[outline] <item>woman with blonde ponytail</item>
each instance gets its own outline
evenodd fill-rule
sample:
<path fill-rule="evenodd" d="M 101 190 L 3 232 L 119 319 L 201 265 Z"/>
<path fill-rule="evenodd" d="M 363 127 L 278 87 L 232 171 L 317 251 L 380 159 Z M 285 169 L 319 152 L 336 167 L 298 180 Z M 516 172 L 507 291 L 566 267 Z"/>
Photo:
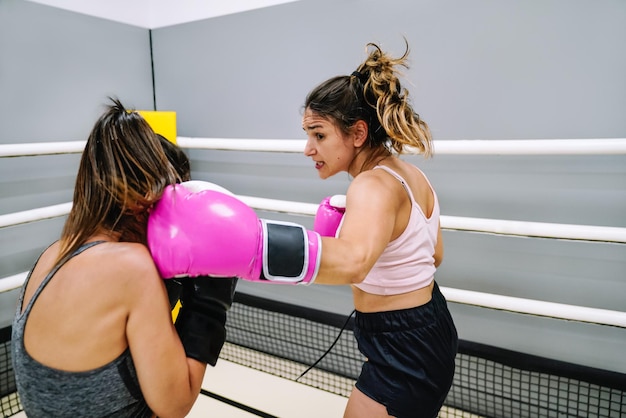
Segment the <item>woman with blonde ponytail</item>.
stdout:
<path fill-rule="evenodd" d="M 433 277 L 444 255 L 439 220 L 440 210 L 436 192 L 421 169 L 399 158 L 403 152 L 421 153 L 426 157 L 433 155 L 430 128 L 411 107 L 408 91 L 400 84 L 398 67 L 408 68 L 409 47 L 399 59 L 388 55 L 378 45 L 370 43 L 367 47 L 368 56 L 352 74 L 333 77 L 314 88 L 305 99 L 302 127 L 308 136 L 304 154 L 313 160 L 320 178 L 324 179 L 345 171 L 353 178 L 346 194 L 345 207 L 325 198 L 320 206 L 315 221 L 315 229 L 322 234 L 322 256 L 316 284 L 351 284 L 356 315 L 354 332 L 360 351 L 367 358 L 348 402 L 344 417 L 436 417 L 452 384 L 458 340 L 456 329 L 445 300 Z"/>

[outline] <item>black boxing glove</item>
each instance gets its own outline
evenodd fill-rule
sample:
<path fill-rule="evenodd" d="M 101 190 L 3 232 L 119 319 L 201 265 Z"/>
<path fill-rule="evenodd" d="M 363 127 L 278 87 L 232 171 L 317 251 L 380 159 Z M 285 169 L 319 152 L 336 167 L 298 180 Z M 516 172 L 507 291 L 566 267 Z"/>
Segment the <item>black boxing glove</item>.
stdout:
<path fill-rule="evenodd" d="M 168 279 L 164 281 L 165 285 L 168 296 L 170 306 L 170 310 L 174 309 L 181 296 L 183 288 L 180 279 Z"/>
<path fill-rule="evenodd" d="M 175 326 L 185 350 L 187 357 L 215 366 L 226 338 L 226 313 L 232 304 L 235 293 L 237 278 L 217 278 L 205 276 L 180 279 L 182 286 L 180 300 L 182 305 L 175 322 Z"/>

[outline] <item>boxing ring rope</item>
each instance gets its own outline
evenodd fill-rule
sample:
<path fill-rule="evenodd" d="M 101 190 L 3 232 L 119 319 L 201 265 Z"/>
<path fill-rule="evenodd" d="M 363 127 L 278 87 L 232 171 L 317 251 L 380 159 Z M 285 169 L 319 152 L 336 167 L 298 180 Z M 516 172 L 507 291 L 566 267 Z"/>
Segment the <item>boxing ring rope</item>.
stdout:
<path fill-rule="evenodd" d="M 489 155 L 621 155 L 626 154 L 626 137 L 605 139 L 509 140 L 461 140 L 435 141 L 434 146 L 436 154 Z M 516 221 L 449 216 L 441 215 L 441 225 L 443 229 L 503 235 L 589 241 L 619 244 L 626 244 L 626 228 Z M 626 312 L 571 305 L 443 287 L 442 291 L 450 302 L 525 314 L 626 328 Z M 177 137 L 178 145 L 184 148 L 241 151 L 301 153 L 305 144 L 305 140 L 195 138 Z M 86 142 L 82 141 L 0 145 L 0 157 L 18 157 L 82 152 Z M 315 215 L 318 204 L 286 201 L 247 196 L 237 196 L 254 209 L 302 215 Z M 0 215 L 0 228 L 63 216 L 71 210 L 71 202 L 4 215 Z M 27 271 L 0 279 L 0 292 L 5 292 L 19 287 L 25 280 Z"/>
<path fill-rule="evenodd" d="M 522 140 L 442 140 L 434 141 L 434 149 L 436 154 L 443 155 L 452 155 L 456 154 L 469 155 L 589 155 L 626 154 L 626 138 L 598 138 L 594 139 L 544 139 Z M 177 137 L 177 144 L 183 148 L 242 151 L 297 153 L 302 153 L 305 146 L 306 140 L 274 139 L 201 138 L 197 137 Z M 17 157 L 74 153 L 80 153 L 84 149 L 85 141 L 68 141 L 60 142 L 25 143 L 21 144 L 0 144 L 0 157 Z"/>
<path fill-rule="evenodd" d="M 442 229 L 515 236 L 604 242 L 609 243 L 626 243 L 626 228 L 615 227 L 563 224 L 536 222 L 503 220 L 440 215 Z M 255 209 L 273 212 L 313 216 L 316 212 L 318 204 L 287 201 L 239 195 L 237 197 Z M 71 202 L 29 210 L 0 215 L 0 228 L 38 221 L 63 216 L 69 213 L 71 206 Z"/>

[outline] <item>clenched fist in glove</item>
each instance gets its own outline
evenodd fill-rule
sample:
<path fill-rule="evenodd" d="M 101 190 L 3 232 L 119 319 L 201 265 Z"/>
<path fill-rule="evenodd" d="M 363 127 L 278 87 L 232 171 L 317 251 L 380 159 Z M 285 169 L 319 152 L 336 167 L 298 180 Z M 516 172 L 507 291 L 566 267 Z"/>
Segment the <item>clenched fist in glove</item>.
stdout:
<path fill-rule="evenodd" d="M 187 356 L 208 364 L 215 366 L 226 339 L 226 315 L 232 304 L 237 282 L 237 278 L 216 278 L 201 276 L 201 277 L 180 279 L 181 292 L 180 296 L 181 306 L 175 325 Z"/>
<path fill-rule="evenodd" d="M 314 230 L 322 236 L 335 237 L 343 219 L 346 205 L 346 195 L 333 195 L 323 199 L 317 210 L 314 221 Z"/>
<path fill-rule="evenodd" d="M 318 271 L 321 254 L 321 238 L 317 232 L 307 230 L 299 224 L 259 219 L 253 209 L 238 199 L 226 189 L 208 182 L 193 181 L 169 186 L 164 190 L 162 198 L 156 203 L 149 216 L 147 238 L 152 257 L 163 278 L 208 276 L 221 277 L 237 277 L 248 281 L 295 284 L 309 284 L 314 281 Z"/>

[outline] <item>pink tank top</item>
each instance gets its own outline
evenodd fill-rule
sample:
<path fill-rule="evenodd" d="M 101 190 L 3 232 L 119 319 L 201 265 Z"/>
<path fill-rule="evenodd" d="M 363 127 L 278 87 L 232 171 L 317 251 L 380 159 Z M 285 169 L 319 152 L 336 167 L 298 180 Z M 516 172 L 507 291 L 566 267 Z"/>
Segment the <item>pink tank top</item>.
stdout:
<path fill-rule="evenodd" d="M 436 268 L 434 264 L 434 253 L 438 235 L 440 210 L 437 196 L 429 181 L 425 178 L 434 195 L 434 204 L 431 216 L 427 218 L 415 200 L 411 191 L 404 179 L 389 167 L 383 166 L 377 166 L 373 169 L 383 169 L 398 179 L 406 190 L 412 203 L 412 207 L 408 223 L 402 234 L 397 238 L 389 243 L 363 282 L 354 285 L 360 289 L 368 293 L 380 295 L 393 295 L 410 292 L 427 286 L 433 281 Z"/>

